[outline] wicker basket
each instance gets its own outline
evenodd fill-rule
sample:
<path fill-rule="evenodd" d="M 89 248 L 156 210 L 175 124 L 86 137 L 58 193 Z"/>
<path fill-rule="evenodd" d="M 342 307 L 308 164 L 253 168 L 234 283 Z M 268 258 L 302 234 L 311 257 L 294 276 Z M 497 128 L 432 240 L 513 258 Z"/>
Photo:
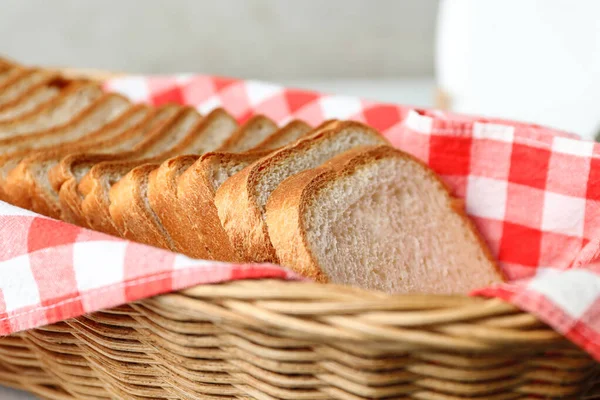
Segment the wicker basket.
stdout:
<path fill-rule="evenodd" d="M 12 336 L 0 340 L 0 382 L 30 391 L 45 399 L 286 399 L 413 399 L 430 400 L 483 399 L 493 400 L 555 398 L 582 399 L 600 392 L 591 386 L 598 364 L 535 318 L 500 301 L 456 296 L 393 296 L 332 285 L 264 280 L 201 286 L 178 293 L 161 296 Z"/>
<path fill-rule="evenodd" d="M 263 280 L 234 282 L 196 287 L 179 293 L 164 295 L 0 339 L 0 383 L 29 391 L 44 399 L 60 400 L 75 399 L 258 399 L 262 400 L 285 399 L 408 399 L 431 400 L 481 399 L 494 400 L 531 399 L 600 399 L 599 364 L 536 318 L 501 301 L 459 296 L 396 296 L 333 285 Z"/>

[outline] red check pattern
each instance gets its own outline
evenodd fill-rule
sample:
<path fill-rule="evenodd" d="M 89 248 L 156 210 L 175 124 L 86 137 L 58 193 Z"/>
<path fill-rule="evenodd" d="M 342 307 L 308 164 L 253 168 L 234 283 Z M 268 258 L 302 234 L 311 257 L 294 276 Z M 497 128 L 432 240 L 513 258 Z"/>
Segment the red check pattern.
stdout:
<path fill-rule="evenodd" d="M 263 114 L 282 124 L 296 117 L 316 125 L 329 118 L 352 119 L 364 122 L 378 129 L 397 147 L 415 155 L 432 167 L 449 185 L 455 196 L 464 199 L 467 212 L 478 227 L 511 282 L 475 291 L 474 295 L 500 297 L 537 316 L 600 360 L 600 145 L 578 139 L 575 135 L 539 126 L 498 119 L 488 119 L 367 101 L 353 97 L 329 95 L 258 82 L 208 76 L 187 75 L 171 77 L 131 77 L 115 79 L 106 84 L 106 89 L 123 93 L 136 101 L 158 105 L 173 101 L 193 105 L 204 113 L 222 105 L 242 123 L 255 114 Z M 158 294 L 200 284 L 254 278 L 298 279 L 295 275 L 280 267 L 267 265 L 236 265 L 194 260 L 165 251 L 125 241 L 42 217 L 5 204 L 0 204 L 0 334 L 7 334 Z"/>

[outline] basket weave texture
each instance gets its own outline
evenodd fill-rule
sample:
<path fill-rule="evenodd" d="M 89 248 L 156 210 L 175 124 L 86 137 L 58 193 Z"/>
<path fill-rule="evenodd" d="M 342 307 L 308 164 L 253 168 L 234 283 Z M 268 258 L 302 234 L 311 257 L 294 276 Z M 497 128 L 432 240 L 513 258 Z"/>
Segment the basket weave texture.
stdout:
<path fill-rule="evenodd" d="M 500 301 L 460 296 L 391 295 L 332 285 L 264 280 L 234 282 L 196 287 L 179 293 L 164 295 L 6 337 L 0 339 L 0 384 L 26 390 L 47 400 L 152 399 L 325 399 L 356 400 L 363 399 L 476 400 L 591 399 L 600 397 L 600 364 L 534 317 Z M 103 79 L 113 76 L 110 72 L 67 71 L 68 76 Z"/>
<path fill-rule="evenodd" d="M 530 315 L 500 301 L 456 296 L 395 296 L 331 285 L 263 280 L 234 282 L 196 287 L 179 293 L 161 296 L 0 339 L 0 383 L 30 391 L 44 399 L 324 399 L 409 399 L 432 400 L 480 399 L 494 400 L 517 399 L 583 399 L 600 397 L 600 386 L 594 387 L 599 365 L 556 333 Z"/>

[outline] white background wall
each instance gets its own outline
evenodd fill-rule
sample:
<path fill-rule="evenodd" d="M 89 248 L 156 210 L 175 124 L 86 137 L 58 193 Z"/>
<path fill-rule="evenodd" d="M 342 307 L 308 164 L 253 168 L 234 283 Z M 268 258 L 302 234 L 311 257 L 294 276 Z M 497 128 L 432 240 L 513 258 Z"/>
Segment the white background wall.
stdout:
<path fill-rule="evenodd" d="M 193 71 L 243 77 L 274 79 L 335 77 L 340 78 L 373 78 L 432 75 L 437 0 L 169 0 L 92 0 L 0 0 L 0 53 L 27 63 L 76 66 L 151 73 Z"/>

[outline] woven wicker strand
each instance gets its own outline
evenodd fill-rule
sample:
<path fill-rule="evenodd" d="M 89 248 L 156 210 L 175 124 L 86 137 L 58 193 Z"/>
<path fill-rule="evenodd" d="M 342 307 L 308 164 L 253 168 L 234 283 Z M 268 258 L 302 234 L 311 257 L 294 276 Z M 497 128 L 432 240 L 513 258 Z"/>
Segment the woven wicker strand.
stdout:
<path fill-rule="evenodd" d="M 535 318 L 499 301 L 457 296 L 392 296 L 331 285 L 263 280 L 234 282 L 193 288 L 176 294 L 164 295 L 0 339 L 0 382 L 9 386 L 25 389 L 44 399 L 291 399 L 408 399 L 431 400 L 483 399 L 582 399 L 600 395 L 594 376 L 600 372 L 598 364 Z"/>
<path fill-rule="evenodd" d="M 42 399 L 55 400 L 153 399 L 364 400 L 368 399 L 401 400 L 470 400 L 600 399 L 600 365 L 533 316 L 500 301 L 461 296 L 389 295 L 340 286 L 270 280 L 258 280 L 206 285 L 121 306 L 0 339 L 0 384 L 29 391 Z M 70 76 L 103 79 L 113 74 L 69 70 Z"/>

